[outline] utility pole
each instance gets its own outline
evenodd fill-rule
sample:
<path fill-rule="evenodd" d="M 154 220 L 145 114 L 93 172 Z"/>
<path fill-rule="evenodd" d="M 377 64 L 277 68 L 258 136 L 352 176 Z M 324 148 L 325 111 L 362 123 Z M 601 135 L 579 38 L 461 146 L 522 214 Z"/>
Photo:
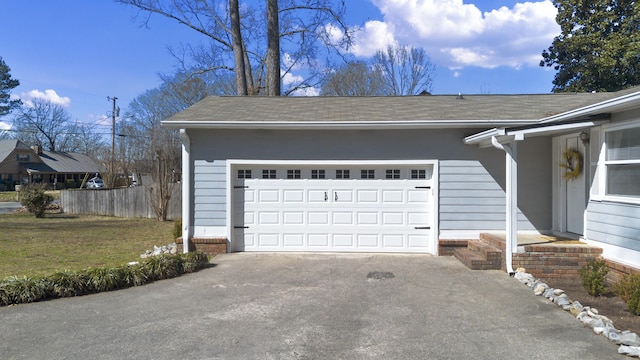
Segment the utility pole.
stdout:
<path fill-rule="evenodd" d="M 119 108 L 117 108 L 116 103 L 117 97 L 109 97 L 108 95 L 107 99 L 113 103 L 112 110 L 112 128 L 111 151 L 111 170 L 114 174 L 115 176 L 115 128 L 116 118 L 119 114 Z"/>

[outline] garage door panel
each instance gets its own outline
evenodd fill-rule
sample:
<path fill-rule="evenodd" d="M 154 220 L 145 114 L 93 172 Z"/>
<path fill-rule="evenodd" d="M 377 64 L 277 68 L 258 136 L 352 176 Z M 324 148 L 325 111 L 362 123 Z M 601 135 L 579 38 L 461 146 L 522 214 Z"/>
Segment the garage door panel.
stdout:
<path fill-rule="evenodd" d="M 277 212 L 259 212 L 259 221 L 258 225 L 280 225 L 280 214 Z"/>
<path fill-rule="evenodd" d="M 400 203 L 404 202 L 404 192 L 401 190 L 383 190 L 382 193 L 382 199 L 383 204 L 392 203 Z"/>
<path fill-rule="evenodd" d="M 283 191 L 283 197 L 284 203 L 303 203 L 304 201 L 304 196 L 305 190 L 303 189 L 286 189 L 284 190 Z"/>
<path fill-rule="evenodd" d="M 277 247 L 279 242 L 279 234 L 275 233 L 271 234 L 266 233 L 264 234 L 258 234 L 258 246 L 267 247 Z"/>
<path fill-rule="evenodd" d="M 333 225 L 354 225 L 354 223 L 353 219 L 354 213 L 352 212 L 333 212 Z"/>
<path fill-rule="evenodd" d="M 386 248 L 400 248 L 404 247 L 404 235 L 400 234 L 383 234 L 382 237 L 382 246 Z"/>
<path fill-rule="evenodd" d="M 295 234 L 296 233 L 292 234 L 283 234 L 283 246 L 286 247 L 302 247 L 304 246 L 304 242 L 305 236 L 303 233 L 299 233 Z"/>
<path fill-rule="evenodd" d="M 429 240 L 429 236 L 423 235 L 416 235 L 418 234 L 411 235 L 411 234 L 407 236 L 408 242 L 408 247 L 414 249 L 426 249 L 428 248 Z"/>
<path fill-rule="evenodd" d="M 430 179 L 360 179 L 360 167 L 350 168 L 350 175 L 358 178 L 342 179 L 331 178 L 336 174 L 335 169 L 325 169 L 326 179 L 311 179 L 303 176 L 317 167 L 292 166 L 287 168 L 275 166 L 263 167 L 275 170 L 280 178 L 272 179 L 235 179 L 234 186 L 233 212 L 236 229 L 232 238 L 234 250 L 255 251 L 333 251 L 396 252 L 433 252 L 433 238 L 429 227 L 433 204 Z M 286 179 L 287 169 L 300 169 L 303 177 L 298 179 Z M 254 176 L 261 176 L 263 172 L 256 167 L 251 169 Z M 384 171 L 376 170 L 376 176 L 386 176 Z M 409 170 L 404 169 L 401 176 L 408 176 Z"/>
<path fill-rule="evenodd" d="M 428 218 L 427 214 L 423 213 L 409 212 L 408 214 L 407 212 L 408 224 L 410 226 L 428 226 L 429 222 L 429 218 Z"/>
<path fill-rule="evenodd" d="M 378 190 L 358 190 L 356 191 L 357 195 L 357 202 L 360 203 L 377 203 L 379 202 L 378 198 L 379 198 Z"/>
<path fill-rule="evenodd" d="M 333 192 L 333 202 L 336 203 L 354 203 L 354 191 L 349 189 L 334 189 Z"/>
<path fill-rule="evenodd" d="M 359 212 L 357 213 L 358 223 L 360 225 L 379 225 L 379 221 L 378 220 L 379 216 L 378 212 Z"/>
<path fill-rule="evenodd" d="M 289 225 L 300 225 L 304 224 L 304 211 L 287 211 L 283 212 L 283 218 L 284 224 Z"/>
<path fill-rule="evenodd" d="M 308 237 L 308 243 L 310 247 L 319 247 L 328 248 L 329 246 L 329 235 L 327 234 L 309 234 Z"/>
<path fill-rule="evenodd" d="M 309 212 L 308 215 L 308 224 L 311 225 L 328 225 L 329 223 L 329 216 L 328 212 L 324 211 L 322 212 Z"/>
<path fill-rule="evenodd" d="M 382 215 L 383 222 L 383 226 L 386 225 L 403 225 L 404 223 L 404 213 L 400 212 L 383 212 Z"/>
<path fill-rule="evenodd" d="M 379 239 L 379 235 L 377 234 L 358 234 L 357 237 L 357 243 L 358 247 L 363 248 L 373 249 L 376 248 L 380 248 Z"/>
<path fill-rule="evenodd" d="M 425 190 L 414 189 L 412 190 L 408 190 L 407 193 L 408 202 L 413 204 L 414 203 L 424 204 L 428 203 L 429 199 L 429 191 Z"/>
<path fill-rule="evenodd" d="M 278 190 L 264 189 L 260 189 L 258 192 L 258 196 L 257 201 L 261 203 L 275 203 L 280 202 L 280 191 Z"/>
<path fill-rule="evenodd" d="M 347 247 L 350 248 L 354 248 L 355 246 L 354 239 L 354 235 L 352 234 L 334 234 L 333 237 L 332 245 L 335 247 L 343 248 Z"/>

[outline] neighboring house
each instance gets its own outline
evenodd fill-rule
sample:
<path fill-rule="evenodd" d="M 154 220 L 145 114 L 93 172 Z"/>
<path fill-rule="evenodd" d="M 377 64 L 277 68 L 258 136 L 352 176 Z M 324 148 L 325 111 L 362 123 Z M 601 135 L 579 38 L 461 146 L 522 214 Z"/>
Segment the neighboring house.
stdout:
<path fill-rule="evenodd" d="M 413 252 L 438 254 L 438 239 L 476 239 L 481 232 L 507 231 L 507 246 L 517 252 L 517 233 L 569 233 L 601 246 L 608 258 L 640 269 L 640 88 L 613 93 L 573 93 L 530 95 L 452 95 L 393 97 L 209 97 L 162 123 L 167 127 L 182 129 L 183 139 L 183 241 L 224 242 L 230 251 Z M 581 154 L 584 164 L 571 181 L 563 179 L 563 156 L 568 154 L 575 167 Z"/>
<path fill-rule="evenodd" d="M 74 180 L 78 185 L 87 175 L 91 176 L 102 171 L 102 166 L 90 157 L 77 153 L 43 151 L 38 147 L 30 148 L 19 140 L 13 139 L 11 140 L 0 140 L 0 183 L 11 186 L 16 184 L 43 183 L 54 185 L 63 184 L 68 180 Z"/>

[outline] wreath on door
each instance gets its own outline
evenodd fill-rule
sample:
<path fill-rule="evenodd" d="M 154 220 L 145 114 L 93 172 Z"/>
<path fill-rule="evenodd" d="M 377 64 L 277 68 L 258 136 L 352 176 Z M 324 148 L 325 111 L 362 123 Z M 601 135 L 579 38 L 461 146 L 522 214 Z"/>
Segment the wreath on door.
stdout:
<path fill-rule="evenodd" d="M 584 160 L 582 153 L 575 148 L 567 148 L 563 153 L 562 157 L 562 161 L 559 166 L 565 170 L 563 175 L 564 179 L 569 181 L 577 179 L 581 175 L 583 170 Z"/>

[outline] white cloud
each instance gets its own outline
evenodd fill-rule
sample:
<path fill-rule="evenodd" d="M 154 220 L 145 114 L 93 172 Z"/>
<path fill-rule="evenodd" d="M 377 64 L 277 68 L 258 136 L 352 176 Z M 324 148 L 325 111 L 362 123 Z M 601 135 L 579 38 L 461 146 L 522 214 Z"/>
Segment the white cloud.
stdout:
<path fill-rule="evenodd" d="M 525 65 L 536 66 L 541 58 L 541 52 L 549 46 L 554 38 L 561 31 L 555 20 L 557 10 L 550 0 L 516 3 L 512 8 L 504 7 L 483 13 L 475 4 L 466 4 L 461 0 L 372 0 L 384 17 L 383 21 L 368 21 L 357 34 L 353 53 L 358 56 L 371 56 L 376 50 L 395 42 L 423 48 L 436 64 L 454 69 L 466 66 L 477 66 L 487 68 L 494 68 L 499 66 L 520 67 Z"/>
<path fill-rule="evenodd" d="M 2 131 L 11 129 L 11 125 L 4 122 L 0 121 L 0 132 L 2 132 Z"/>
<path fill-rule="evenodd" d="M 25 105 L 29 106 L 33 103 L 31 101 L 35 99 L 41 99 L 46 100 L 54 104 L 60 105 L 66 107 L 70 106 L 71 100 L 69 97 L 62 97 L 57 94 L 55 90 L 48 89 L 43 92 L 36 89 L 30 91 L 26 93 L 21 94 L 20 98 Z"/>
<path fill-rule="evenodd" d="M 303 77 L 298 75 L 294 75 L 290 73 L 286 73 L 282 79 L 282 83 L 285 85 L 289 85 L 295 83 L 299 83 L 303 81 L 304 79 Z"/>

